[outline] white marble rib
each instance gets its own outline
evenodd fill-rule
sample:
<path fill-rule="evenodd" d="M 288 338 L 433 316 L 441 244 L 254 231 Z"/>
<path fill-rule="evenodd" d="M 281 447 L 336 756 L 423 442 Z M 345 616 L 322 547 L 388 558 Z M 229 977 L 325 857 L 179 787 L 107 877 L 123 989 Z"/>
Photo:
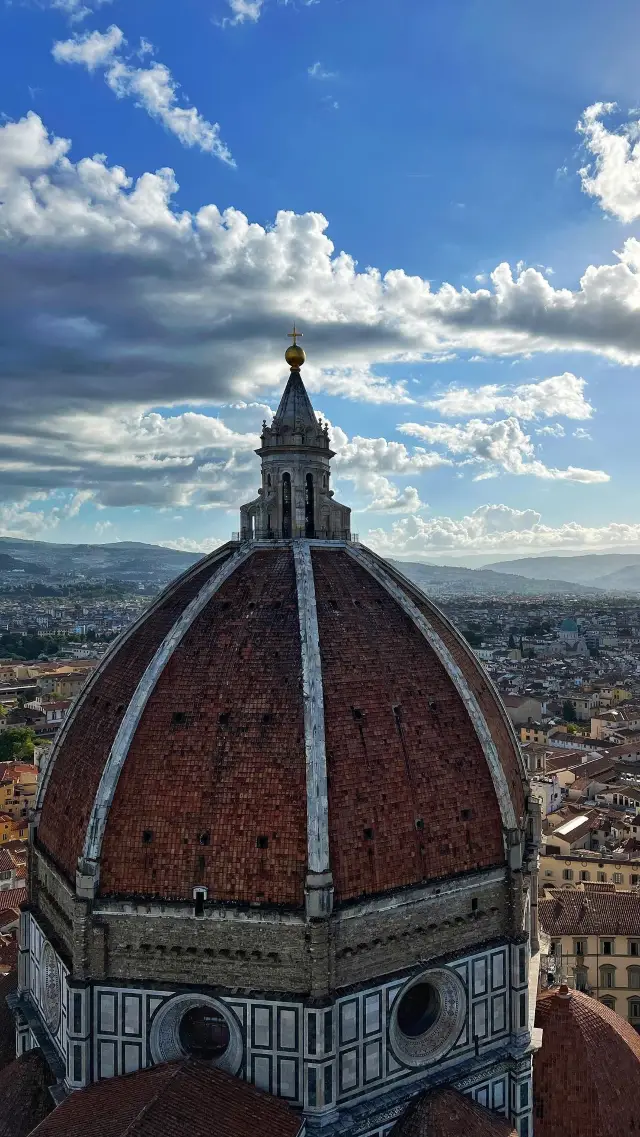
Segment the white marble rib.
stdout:
<path fill-rule="evenodd" d="M 297 588 L 302 660 L 307 792 L 308 871 L 315 873 L 328 873 L 329 867 L 328 798 L 322 673 L 313 569 L 309 541 L 295 540 L 293 544 Z"/>

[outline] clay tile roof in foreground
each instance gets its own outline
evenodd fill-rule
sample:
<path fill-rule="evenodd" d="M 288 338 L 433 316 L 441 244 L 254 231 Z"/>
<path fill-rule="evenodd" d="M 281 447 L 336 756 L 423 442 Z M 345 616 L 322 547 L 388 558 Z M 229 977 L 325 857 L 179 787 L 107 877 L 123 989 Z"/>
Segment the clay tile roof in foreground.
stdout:
<path fill-rule="evenodd" d="M 537 1002 L 536 1025 L 543 1030 L 542 1048 L 534 1057 L 534 1124 L 536 1137 L 618 1137 L 640 1134 L 640 1037 L 629 1023 L 598 1001 L 580 992 L 564 989 L 542 993 Z"/>
<path fill-rule="evenodd" d="M 509 1121 L 497 1114 L 491 1112 L 450 1086 L 430 1091 L 415 1098 L 403 1116 L 391 1131 L 388 1137 L 518 1137 L 516 1132 Z"/>
<path fill-rule="evenodd" d="M 196 1137 L 255 1137 L 258 1133 L 270 1137 L 296 1137 L 302 1130 L 302 1119 L 284 1102 L 235 1077 L 202 1062 L 188 1061 L 166 1064 L 121 1077 L 106 1080 L 74 1093 L 34 1130 L 33 1137 Z"/>
<path fill-rule="evenodd" d="M 27 1137 L 32 1131 L 53 1109 L 53 1101 L 48 1090 L 54 1080 L 44 1058 L 39 1050 L 33 1050 L 15 1059 L 0 1072 L 0 1137 Z"/>

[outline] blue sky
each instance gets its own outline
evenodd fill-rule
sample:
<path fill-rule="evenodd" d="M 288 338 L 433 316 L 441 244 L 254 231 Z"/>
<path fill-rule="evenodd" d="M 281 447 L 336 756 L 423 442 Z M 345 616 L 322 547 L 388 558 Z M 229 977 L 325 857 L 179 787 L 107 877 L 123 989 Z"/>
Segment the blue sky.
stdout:
<path fill-rule="evenodd" d="M 516 554 L 640 548 L 640 514 L 636 501 L 640 280 L 640 165 L 636 50 L 640 13 L 635 3 L 615 0 L 606 11 L 590 0 L 518 5 L 502 0 L 316 0 L 180 0 L 14 0 L 0 9 L 4 67 L 0 90 L 1 390 L 6 419 L 0 430 L 0 534 L 66 541 L 137 539 L 207 550 L 235 529 L 238 503 L 253 497 L 258 483 L 257 436 L 287 377 L 282 355 L 292 319 L 304 328 L 308 362 L 304 372 L 315 407 L 333 424 L 337 497 L 353 506 L 360 536 L 385 554 L 455 562 L 479 555 L 487 561 Z"/>

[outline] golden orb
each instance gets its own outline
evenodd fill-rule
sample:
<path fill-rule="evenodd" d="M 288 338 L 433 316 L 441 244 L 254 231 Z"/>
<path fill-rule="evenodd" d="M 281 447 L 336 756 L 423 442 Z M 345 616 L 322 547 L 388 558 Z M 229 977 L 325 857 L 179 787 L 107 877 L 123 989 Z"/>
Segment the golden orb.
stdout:
<path fill-rule="evenodd" d="M 304 351 L 300 345 L 296 343 L 289 346 L 285 353 L 285 359 L 291 369 L 299 369 L 304 363 L 306 359 L 306 356 Z"/>

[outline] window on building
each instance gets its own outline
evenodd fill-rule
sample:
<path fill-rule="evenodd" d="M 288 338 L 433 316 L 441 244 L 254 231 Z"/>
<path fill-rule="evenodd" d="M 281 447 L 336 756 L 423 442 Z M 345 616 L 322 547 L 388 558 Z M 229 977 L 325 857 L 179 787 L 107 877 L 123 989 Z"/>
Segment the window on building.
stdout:
<path fill-rule="evenodd" d="M 640 1000 L 636 999 L 630 999 L 628 1005 L 629 1010 L 628 1013 L 628 1017 L 629 1021 L 635 1024 L 640 1022 Z"/>
<path fill-rule="evenodd" d="M 610 939 L 606 939 L 600 941 L 600 953 L 603 955 L 611 955 L 615 954 L 614 949 L 614 941 Z"/>
<path fill-rule="evenodd" d="M 588 973 L 586 968 L 582 967 L 576 967 L 575 972 L 575 985 L 577 990 L 585 992 L 588 988 Z"/>
<path fill-rule="evenodd" d="M 640 941 L 636 940 L 629 940 L 628 945 L 628 955 L 636 957 L 640 956 Z"/>
<path fill-rule="evenodd" d="M 632 887 L 637 886 L 640 879 L 639 874 L 631 874 L 630 881 Z M 634 826 L 634 831 L 638 827 Z"/>
<path fill-rule="evenodd" d="M 591 875 L 589 871 L 583 870 L 580 873 L 580 880 L 583 881 L 590 881 Z"/>
<path fill-rule="evenodd" d="M 573 870 L 569 868 L 565 868 L 563 871 L 563 879 L 569 881 L 573 880 L 574 875 Z"/>
<path fill-rule="evenodd" d="M 574 954 L 584 956 L 587 952 L 587 941 L 583 939 L 578 939 L 574 941 Z"/>
<path fill-rule="evenodd" d="M 601 1003 L 606 1006 L 610 1009 L 615 1011 L 616 1003 L 615 997 L 605 996 L 600 999 Z"/>
<path fill-rule="evenodd" d="M 545 870 L 544 875 L 546 877 L 553 877 L 553 874 L 554 876 L 553 870 L 546 869 L 548 870 Z"/>
<path fill-rule="evenodd" d="M 562 954 L 562 945 L 561 941 L 552 941 L 551 943 L 550 950 L 551 954 L 559 958 Z"/>
<path fill-rule="evenodd" d="M 598 882 L 606 882 L 607 878 L 606 873 L 601 871 L 600 870 L 597 874 L 597 878 Z"/>
<path fill-rule="evenodd" d="M 0 871 L 0 881 L 10 880 L 12 875 L 11 870 L 5 871 Z"/>
<path fill-rule="evenodd" d="M 608 989 L 616 987 L 616 969 L 610 966 L 606 966 L 600 968 L 600 984 L 601 988 Z"/>
<path fill-rule="evenodd" d="M 636 966 L 632 966 L 627 969 L 628 973 L 628 985 L 630 989 L 640 990 L 640 967 Z"/>
<path fill-rule="evenodd" d="M 618 884 L 622 884 L 624 880 L 623 874 L 619 872 L 613 872 L 613 879 L 614 883 Z"/>

